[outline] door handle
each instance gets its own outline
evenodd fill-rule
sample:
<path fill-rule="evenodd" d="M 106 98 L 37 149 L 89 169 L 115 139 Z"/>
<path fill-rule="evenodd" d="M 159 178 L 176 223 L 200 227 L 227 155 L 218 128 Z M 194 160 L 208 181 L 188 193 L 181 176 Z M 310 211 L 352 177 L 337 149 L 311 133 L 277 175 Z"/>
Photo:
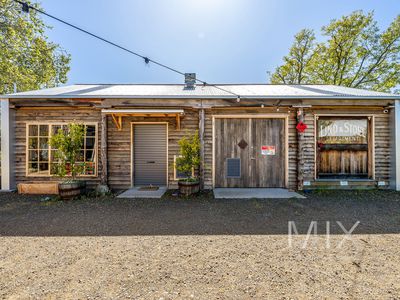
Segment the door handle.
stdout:
<path fill-rule="evenodd" d="M 254 157 L 249 158 L 252 160 L 253 160 L 257 159 Z"/>
<path fill-rule="evenodd" d="M 147 164 L 154 164 L 156 162 L 154 161 L 146 161 Z"/>

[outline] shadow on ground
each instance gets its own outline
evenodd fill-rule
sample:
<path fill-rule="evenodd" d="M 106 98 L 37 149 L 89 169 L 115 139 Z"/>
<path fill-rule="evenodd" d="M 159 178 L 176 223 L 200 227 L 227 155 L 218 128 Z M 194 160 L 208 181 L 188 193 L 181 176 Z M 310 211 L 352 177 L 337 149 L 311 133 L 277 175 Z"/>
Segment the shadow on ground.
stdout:
<path fill-rule="evenodd" d="M 111 197 L 84 199 L 66 202 L 60 201 L 43 201 L 43 197 L 35 196 L 23 196 L 15 194 L 0 194 L 0 236 L 118 236 L 141 235 L 255 235 L 288 234 L 288 221 L 294 221 L 299 234 L 306 234 L 311 221 L 317 221 L 319 234 L 325 234 L 327 220 L 331 223 L 331 234 L 343 234 L 342 230 L 336 222 L 340 221 L 348 231 L 356 221 L 361 221 L 352 234 L 385 234 L 400 232 L 400 193 L 374 190 L 375 191 L 334 191 L 314 192 L 306 195 L 308 199 L 280 199 L 214 200 L 211 194 L 204 194 L 188 199 L 175 198 L 168 194 L 162 200 L 148 199 L 119 199 Z"/>

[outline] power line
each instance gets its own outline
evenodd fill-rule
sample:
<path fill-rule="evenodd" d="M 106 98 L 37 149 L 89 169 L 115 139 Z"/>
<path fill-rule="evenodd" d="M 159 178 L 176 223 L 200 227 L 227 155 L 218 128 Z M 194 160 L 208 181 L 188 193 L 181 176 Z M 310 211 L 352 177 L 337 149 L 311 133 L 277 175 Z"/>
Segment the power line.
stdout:
<path fill-rule="evenodd" d="M 178 70 L 174 68 L 149 58 L 136 52 L 122 46 L 104 38 L 88 31 L 70 23 L 59 18 L 49 14 L 44 11 L 32 6 L 25 2 L 18 0 L 14 0 L 14 2 L 19 3 L 22 7 L 22 11 L 28 13 L 30 9 L 34 10 L 46 16 L 64 24 L 93 37 L 104 42 L 120 49 L 138 57 L 143 59 L 146 64 L 152 63 L 161 67 L 169 70 L 178 74 L 185 76 L 185 73 Z M 196 78 L 195 80 L 201 83 L 205 86 L 208 85 L 225 92 L 235 96 L 240 100 L 240 95 L 220 87 L 214 84 L 210 84 L 205 81 Z"/>

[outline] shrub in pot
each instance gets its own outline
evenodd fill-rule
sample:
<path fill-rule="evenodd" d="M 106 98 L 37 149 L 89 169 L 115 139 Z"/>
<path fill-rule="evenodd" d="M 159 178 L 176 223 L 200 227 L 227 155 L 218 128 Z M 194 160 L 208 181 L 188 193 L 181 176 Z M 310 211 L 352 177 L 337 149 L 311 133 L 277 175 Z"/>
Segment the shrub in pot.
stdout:
<path fill-rule="evenodd" d="M 77 176 L 83 172 L 85 167 L 84 162 L 81 161 L 81 149 L 83 149 L 85 133 L 86 128 L 83 124 L 69 123 L 66 130 L 59 129 L 57 133 L 51 137 L 50 142 L 51 147 L 55 149 L 54 154 L 54 160 L 52 166 L 53 170 L 60 178 L 64 178 L 63 182 L 59 183 L 59 195 L 63 200 L 71 199 L 80 195 L 86 189 L 86 182 L 81 180 L 77 180 Z"/>
<path fill-rule="evenodd" d="M 178 184 L 180 193 L 186 196 L 199 192 L 200 186 L 199 178 L 193 175 L 193 170 L 198 169 L 200 162 L 200 142 L 197 130 L 194 134 L 189 134 L 185 136 L 178 142 L 180 149 L 180 157 L 177 157 L 175 166 L 177 170 L 185 175 L 184 179 L 179 180 Z"/>

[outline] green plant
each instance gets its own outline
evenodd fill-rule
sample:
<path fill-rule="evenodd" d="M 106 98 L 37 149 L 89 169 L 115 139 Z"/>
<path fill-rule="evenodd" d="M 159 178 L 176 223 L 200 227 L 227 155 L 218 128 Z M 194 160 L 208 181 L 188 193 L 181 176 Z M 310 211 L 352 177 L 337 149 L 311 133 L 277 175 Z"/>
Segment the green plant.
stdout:
<path fill-rule="evenodd" d="M 193 170 L 198 168 L 200 164 L 200 140 L 197 130 L 194 134 L 188 134 L 181 139 L 180 139 L 178 143 L 180 148 L 180 154 L 181 156 L 176 159 L 176 169 L 180 172 L 184 173 L 186 177 L 185 179 L 182 179 L 182 181 L 192 182 L 197 181 L 197 178 L 193 177 Z"/>
<path fill-rule="evenodd" d="M 56 174 L 60 177 L 64 177 L 68 175 L 71 175 L 73 182 L 77 176 L 83 172 L 84 168 L 84 164 L 80 158 L 81 154 L 81 150 L 84 144 L 84 139 L 86 128 L 83 124 L 69 123 L 66 130 L 59 129 L 57 133 L 50 138 L 50 146 L 55 149 L 53 167 Z"/>

